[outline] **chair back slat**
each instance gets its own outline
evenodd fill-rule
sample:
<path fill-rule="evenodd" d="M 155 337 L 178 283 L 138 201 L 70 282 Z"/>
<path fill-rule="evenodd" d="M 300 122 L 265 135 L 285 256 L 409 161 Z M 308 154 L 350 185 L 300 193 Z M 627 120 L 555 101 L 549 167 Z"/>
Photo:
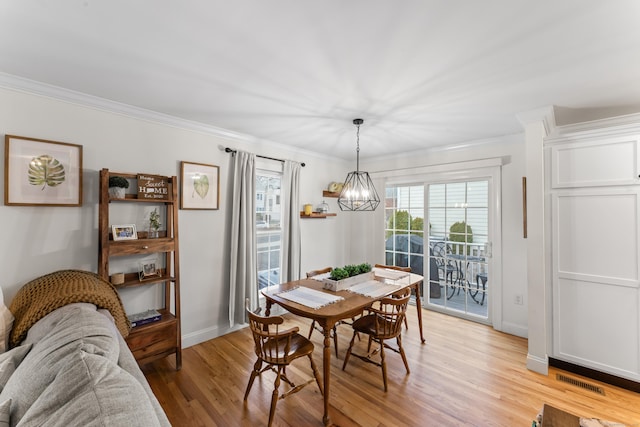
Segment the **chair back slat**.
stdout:
<path fill-rule="evenodd" d="M 322 274 L 329 273 L 332 271 L 332 267 L 326 267 L 326 268 L 310 271 L 306 273 L 306 277 L 309 278 Z"/>
<path fill-rule="evenodd" d="M 283 334 L 280 330 L 280 325 L 285 321 L 281 316 L 263 317 L 247 309 L 247 314 L 249 318 L 249 322 L 254 341 L 254 348 L 256 355 L 269 363 L 278 364 L 284 364 L 289 363 L 289 359 L 291 346 L 292 333 Z"/>
<path fill-rule="evenodd" d="M 380 301 L 380 305 L 378 308 L 372 309 L 376 314 L 375 321 L 376 337 L 383 339 L 387 339 L 397 337 L 401 332 L 401 328 L 403 324 L 410 295 L 408 294 L 402 297 L 385 298 Z"/>

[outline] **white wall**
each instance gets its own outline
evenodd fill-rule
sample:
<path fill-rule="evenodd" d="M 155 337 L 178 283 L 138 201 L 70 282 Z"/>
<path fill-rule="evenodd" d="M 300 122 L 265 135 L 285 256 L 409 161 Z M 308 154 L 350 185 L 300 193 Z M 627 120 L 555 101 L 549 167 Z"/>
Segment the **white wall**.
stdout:
<path fill-rule="evenodd" d="M 83 145 L 84 201 L 83 207 L 17 207 L 0 205 L 0 218 L 4 226 L 0 248 L 3 277 L 1 285 L 7 302 L 11 301 L 20 287 L 33 278 L 60 269 L 75 268 L 97 272 L 98 171 L 103 168 L 122 172 L 179 175 L 180 160 L 220 165 L 221 210 L 217 211 L 179 211 L 183 343 L 185 347 L 229 332 L 227 306 L 228 297 L 226 248 L 230 200 L 228 191 L 231 156 L 219 149 L 227 146 L 279 158 L 286 158 L 307 163 L 302 170 L 300 202 L 318 205 L 323 201 L 322 192 L 331 181 L 342 181 L 354 165 L 309 153 L 294 152 L 273 144 L 211 132 L 188 129 L 23 92 L 0 88 L 0 133 L 78 144 Z M 516 307 L 513 303 L 515 293 L 526 295 L 525 253 L 521 230 L 521 209 L 520 180 L 524 173 L 523 137 L 509 137 L 478 146 L 453 150 L 438 150 L 376 161 L 362 161 L 364 170 L 386 170 L 502 156 L 506 158 L 502 179 L 503 219 L 503 309 L 506 331 L 520 335 L 526 334 L 527 320 L 526 305 Z M 364 261 L 373 262 L 381 261 L 383 239 L 377 239 L 371 213 L 340 212 L 335 199 L 327 198 L 331 211 L 339 213 L 335 218 L 301 220 L 302 252 L 301 272 L 324 267 Z M 0 177 L 4 184 L 4 168 Z"/>
<path fill-rule="evenodd" d="M 279 158 L 286 158 L 307 163 L 301 174 L 301 203 L 322 203 L 322 190 L 331 182 L 345 179 L 347 166 L 332 159 L 287 151 L 261 142 L 220 137 L 210 133 L 188 130 L 31 94 L 0 88 L 0 133 L 83 145 L 84 202 L 82 207 L 20 207 L 0 205 L 0 217 L 3 227 L 0 249 L 2 287 L 8 305 L 21 286 L 39 276 L 56 270 L 74 268 L 96 272 L 98 248 L 98 171 L 103 168 L 122 172 L 179 175 L 180 160 L 220 165 L 221 210 L 217 211 L 200 211 L 180 210 L 179 215 L 183 344 L 187 346 L 228 332 L 227 253 L 226 249 L 230 201 L 228 191 L 231 155 L 220 150 L 220 146 L 228 146 Z M 301 220 L 303 271 L 327 265 L 338 265 L 345 256 L 345 217 Z M 327 200 L 333 210 L 338 209 L 335 200 Z M 4 164 L 1 165 L 0 179 L 4 185 Z"/>

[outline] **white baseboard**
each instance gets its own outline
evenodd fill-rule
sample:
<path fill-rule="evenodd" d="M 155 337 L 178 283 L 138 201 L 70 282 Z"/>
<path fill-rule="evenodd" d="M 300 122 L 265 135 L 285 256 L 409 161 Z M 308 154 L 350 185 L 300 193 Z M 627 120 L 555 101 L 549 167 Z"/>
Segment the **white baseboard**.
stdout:
<path fill-rule="evenodd" d="M 502 325 L 501 332 L 502 332 L 517 336 L 524 338 L 528 338 L 528 327 L 517 324 L 503 321 L 501 327 Z"/>
<path fill-rule="evenodd" d="M 545 375 L 548 375 L 548 369 L 549 365 L 548 356 L 545 355 L 543 358 L 529 354 L 527 354 L 527 361 L 526 365 L 529 370 Z"/>
<path fill-rule="evenodd" d="M 183 349 L 218 337 L 241 329 L 249 325 L 244 324 L 240 324 L 230 328 L 220 328 L 216 327 L 208 328 L 193 332 L 182 336 L 182 347 Z"/>

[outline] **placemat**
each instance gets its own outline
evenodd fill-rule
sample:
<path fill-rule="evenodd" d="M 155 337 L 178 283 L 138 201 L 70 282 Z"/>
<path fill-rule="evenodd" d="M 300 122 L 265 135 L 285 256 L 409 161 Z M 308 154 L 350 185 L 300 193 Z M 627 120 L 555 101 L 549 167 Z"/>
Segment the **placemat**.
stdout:
<path fill-rule="evenodd" d="M 359 283 L 350 287 L 346 290 L 362 295 L 370 297 L 375 298 L 391 294 L 399 290 L 400 286 L 392 284 L 387 284 L 379 281 L 373 280 L 368 281 Z"/>
<path fill-rule="evenodd" d="M 343 297 L 329 294 L 327 293 L 304 287 L 298 287 L 275 294 L 289 300 L 312 308 L 317 309 L 344 299 Z"/>

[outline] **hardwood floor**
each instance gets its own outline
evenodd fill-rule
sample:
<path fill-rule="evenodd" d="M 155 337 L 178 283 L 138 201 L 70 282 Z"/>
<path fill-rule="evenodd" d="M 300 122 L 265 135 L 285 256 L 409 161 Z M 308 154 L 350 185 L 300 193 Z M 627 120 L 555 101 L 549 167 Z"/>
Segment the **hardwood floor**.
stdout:
<path fill-rule="evenodd" d="M 409 330 L 403 330 L 403 342 L 412 373 L 406 375 L 400 355 L 387 351 L 389 391 L 384 394 L 380 368 L 352 357 L 345 371 L 340 370 L 352 331 L 347 325 L 339 326 L 339 358 L 332 357 L 331 419 L 336 426 L 529 426 L 545 403 L 581 416 L 602 418 L 626 426 L 640 426 L 640 394 L 551 368 L 548 377 L 526 370 L 527 343 L 525 339 L 497 332 L 489 327 L 429 311 L 423 310 L 426 344 L 420 344 L 415 307 L 409 307 Z M 266 371 L 254 384 L 247 402 L 243 401 L 244 392 L 255 357 L 252 338 L 247 328 L 183 350 L 182 371 L 174 371 L 175 357 L 170 357 L 142 367 L 147 379 L 174 426 L 246 426 L 267 425 L 274 374 Z M 322 426 L 322 397 L 314 382 L 278 403 L 274 426 Z M 299 360 L 288 369 L 289 377 L 300 382 L 312 376 L 306 360 Z M 557 373 L 601 387 L 604 395 L 555 379 Z M 287 314 L 287 323 L 299 326 L 303 335 L 307 335 L 310 321 Z M 314 358 L 321 370 L 322 358 L 321 334 L 311 336 L 315 346 Z M 356 345 L 367 350 L 364 340 Z"/>

